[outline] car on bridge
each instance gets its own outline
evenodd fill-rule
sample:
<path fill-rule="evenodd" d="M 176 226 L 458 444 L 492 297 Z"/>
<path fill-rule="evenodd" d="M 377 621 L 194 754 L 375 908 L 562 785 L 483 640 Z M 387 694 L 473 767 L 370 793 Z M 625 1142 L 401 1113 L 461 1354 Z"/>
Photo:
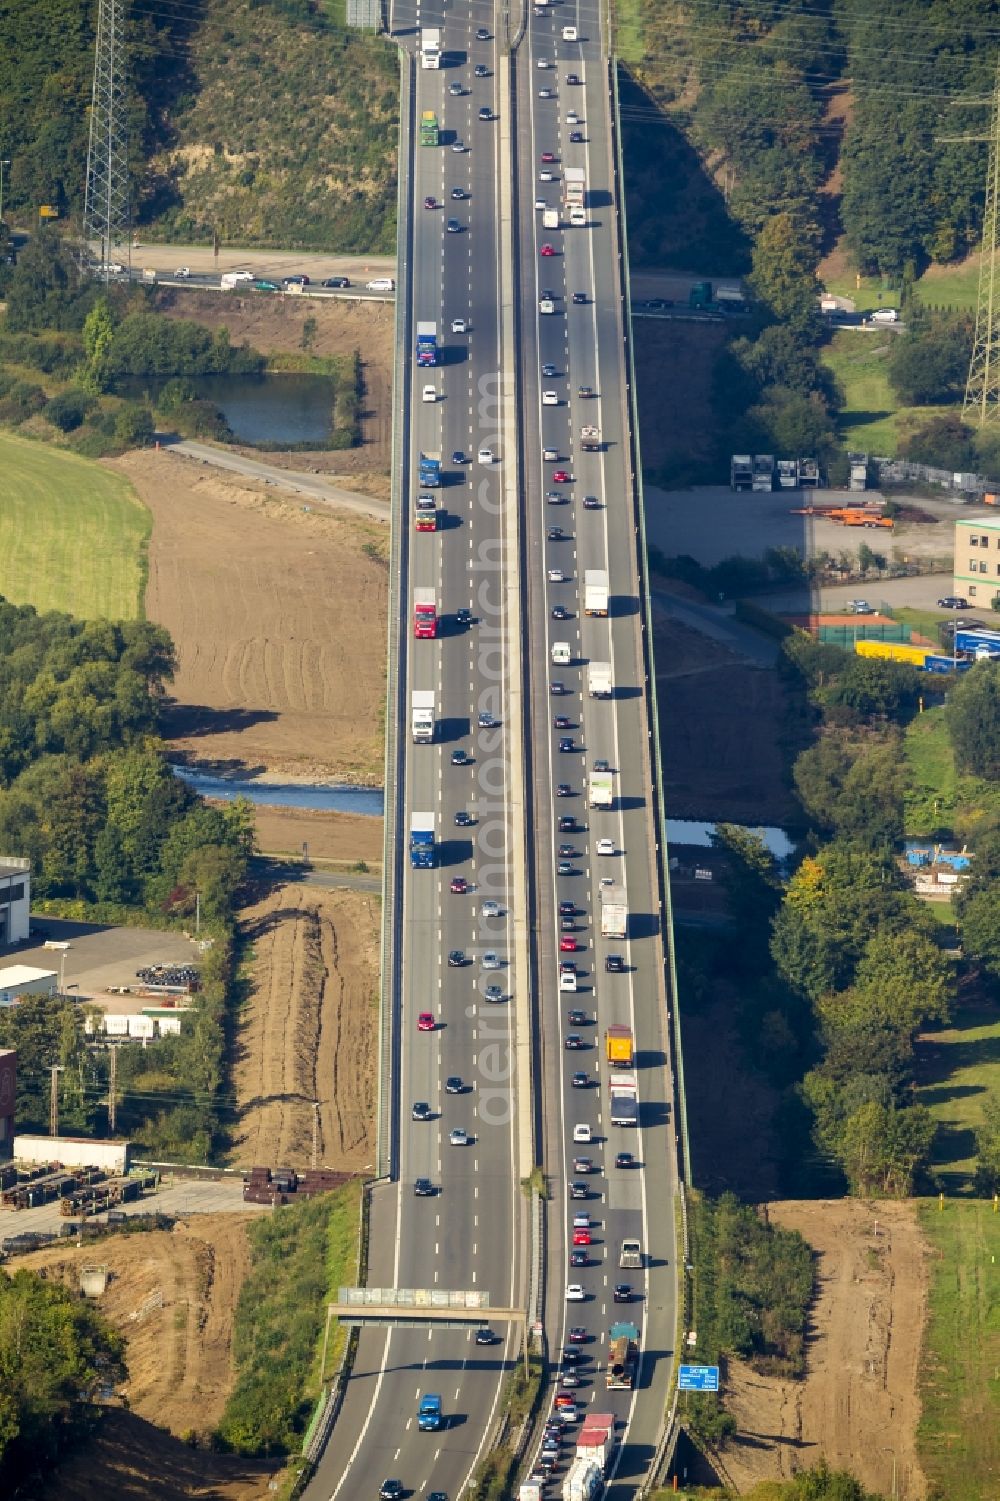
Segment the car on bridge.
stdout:
<path fill-rule="evenodd" d="M 445 1086 L 445 1094 L 458 1095 L 465 1093 L 465 1086 L 461 1076 L 450 1076 L 446 1079 Z"/>
<path fill-rule="evenodd" d="M 473 764 L 472 758 L 466 750 L 462 749 L 456 749 L 451 754 L 451 764 L 454 766 L 467 766 Z"/>
<path fill-rule="evenodd" d="M 469 961 L 464 951 L 460 949 L 456 949 L 449 952 L 447 958 L 448 967 L 464 967 Z"/>
<path fill-rule="evenodd" d="M 414 1181 L 414 1195 L 418 1197 L 430 1197 L 435 1195 L 435 1189 L 433 1183 L 428 1178 L 420 1177 Z M 392 1494 L 399 1496 L 403 1493 L 400 1491 Z M 382 1491 L 379 1496 L 384 1496 L 386 1492 Z"/>
<path fill-rule="evenodd" d="M 572 478 L 570 472 L 564 469 L 555 469 L 552 475 L 552 482 L 557 484 L 572 483 Z"/>
<path fill-rule="evenodd" d="M 426 1122 L 433 1119 L 433 1114 L 430 1106 L 428 1102 L 418 1101 L 412 1105 L 411 1112 L 411 1119 L 415 1122 Z"/>
<path fill-rule="evenodd" d="M 435 1029 L 435 1021 L 433 1015 L 429 1012 L 422 1012 L 418 1014 L 417 1023 L 417 1029 L 421 1032 L 433 1032 Z"/>
<path fill-rule="evenodd" d="M 452 894 L 467 894 L 469 888 L 466 878 L 462 877 L 453 877 L 450 883 L 450 890 Z"/>

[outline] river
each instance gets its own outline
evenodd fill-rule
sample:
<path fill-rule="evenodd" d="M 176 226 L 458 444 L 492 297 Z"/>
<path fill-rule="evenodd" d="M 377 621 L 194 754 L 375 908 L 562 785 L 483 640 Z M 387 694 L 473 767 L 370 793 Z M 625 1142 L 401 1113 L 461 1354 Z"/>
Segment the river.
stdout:
<path fill-rule="evenodd" d="M 188 377 L 198 397 L 212 403 L 223 415 L 236 440 L 249 444 L 271 443 L 291 446 L 310 443 L 321 445 L 331 437 L 335 383 L 330 377 L 290 373 L 286 374 L 225 374 Z M 123 379 L 116 383 L 116 391 L 123 395 L 155 401 L 169 378 L 148 376 Z"/>

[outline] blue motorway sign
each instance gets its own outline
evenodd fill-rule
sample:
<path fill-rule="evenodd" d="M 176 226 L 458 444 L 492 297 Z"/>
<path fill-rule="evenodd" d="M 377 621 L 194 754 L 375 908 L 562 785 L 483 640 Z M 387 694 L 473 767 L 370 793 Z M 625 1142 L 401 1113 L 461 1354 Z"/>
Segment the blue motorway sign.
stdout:
<path fill-rule="evenodd" d="M 678 1383 L 680 1391 L 708 1391 L 717 1392 L 719 1388 L 719 1366 L 687 1365 L 682 1364 L 679 1369 L 679 1379 Z"/>

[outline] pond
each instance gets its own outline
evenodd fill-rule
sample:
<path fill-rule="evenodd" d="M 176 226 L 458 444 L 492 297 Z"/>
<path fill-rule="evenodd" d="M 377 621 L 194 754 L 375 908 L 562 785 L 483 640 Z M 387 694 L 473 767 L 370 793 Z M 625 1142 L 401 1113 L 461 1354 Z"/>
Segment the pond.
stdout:
<path fill-rule="evenodd" d="M 214 404 L 222 414 L 236 439 L 247 444 L 272 443 L 290 446 L 297 444 L 324 444 L 331 436 L 335 382 L 327 376 L 296 374 L 221 374 L 189 378 L 198 397 Z M 169 377 L 143 376 L 118 380 L 115 386 L 116 393 L 133 398 L 146 397 L 154 403 Z"/>

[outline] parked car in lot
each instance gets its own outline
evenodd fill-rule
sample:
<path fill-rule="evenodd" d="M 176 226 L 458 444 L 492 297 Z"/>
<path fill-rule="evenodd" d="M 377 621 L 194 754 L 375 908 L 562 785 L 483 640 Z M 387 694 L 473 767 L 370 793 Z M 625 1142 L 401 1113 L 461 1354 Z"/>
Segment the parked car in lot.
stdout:
<path fill-rule="evenodd" d="M 948 596 L 938 599 L 937 603 L 940 608 L 965 610 L 969 608 L 968 600 L 962 597 L 956 596 Z"/>

